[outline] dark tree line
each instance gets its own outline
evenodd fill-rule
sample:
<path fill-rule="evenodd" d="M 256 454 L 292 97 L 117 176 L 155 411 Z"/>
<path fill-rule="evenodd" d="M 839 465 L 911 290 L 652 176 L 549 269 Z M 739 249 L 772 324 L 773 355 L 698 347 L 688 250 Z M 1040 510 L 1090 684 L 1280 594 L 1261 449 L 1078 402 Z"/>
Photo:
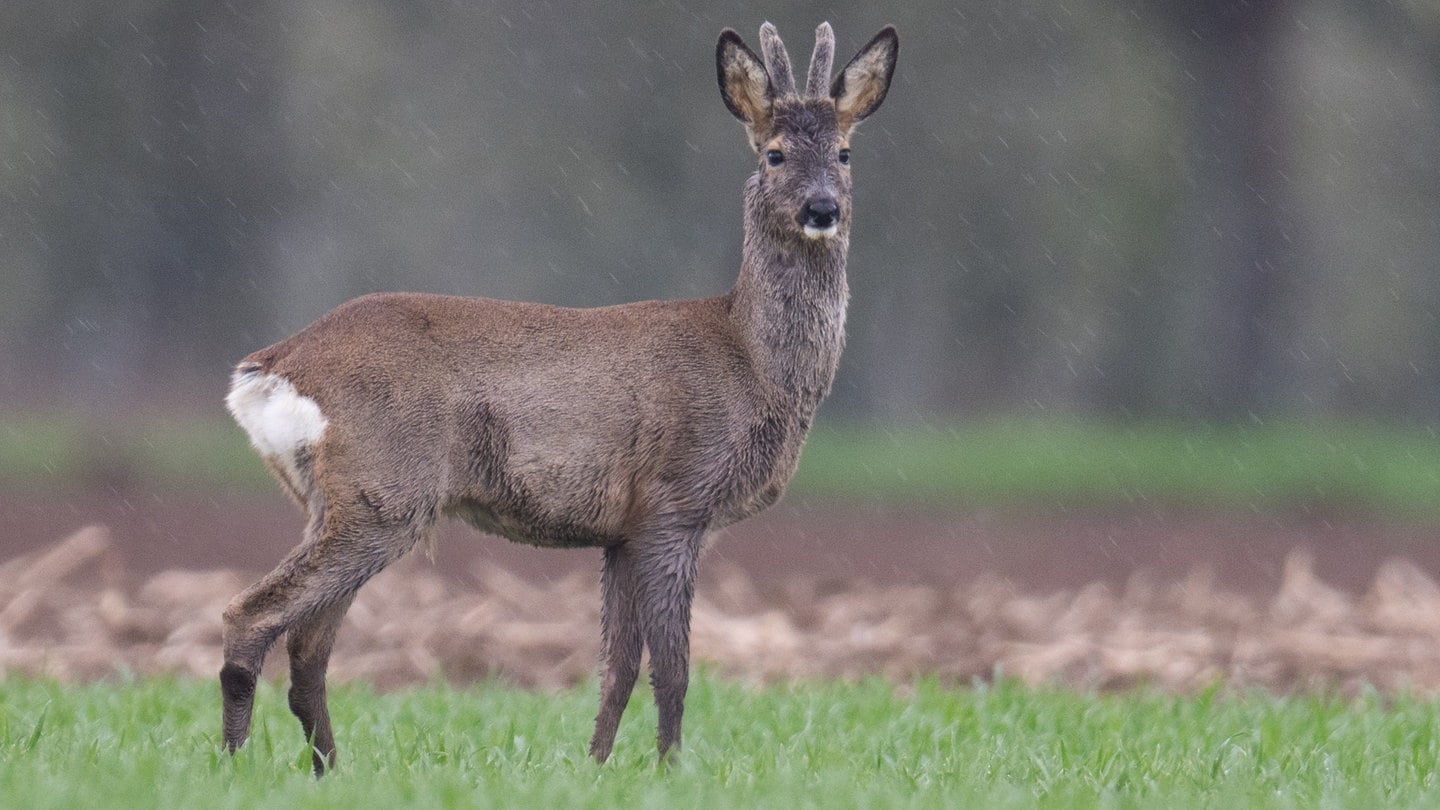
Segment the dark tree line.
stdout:
<path fill-rule="evenodd" d="M 231 360 L 293 330 L 344 298 L 373 289 L 419 289 L 590 305 L 723 292 L 738 262 L 739 190 L 751 162 L 714 89 L 713 44 L 720 27 L 757 28 L 762 10 L 739 4 L 590 9 L 527 3 L 278 2 L 193 4 L 132 0 L 103 5 L 75 1 L 8 4 L 0 14 L 0 275 L 0 408 L 72 406 L 104 413 L 178 401 L 213 408 Z M 830 414 L 913 420 L 1013 409 L 1218 418 L 1313 411 L 1429 419 L 1440 402 L 1440 172 L 1431 146 L 1440 134 L 1440 12 L 1427 3 L 1331 0 L 1039 3 L 914 5 L 882 12 L 854 2 L 772 12 L 786 39 L 800 39 L 826 14 L 847 49 L 890 21 L 902 32 L 901 68 L 885 110 L 858 135 L 850 342 Z"/>

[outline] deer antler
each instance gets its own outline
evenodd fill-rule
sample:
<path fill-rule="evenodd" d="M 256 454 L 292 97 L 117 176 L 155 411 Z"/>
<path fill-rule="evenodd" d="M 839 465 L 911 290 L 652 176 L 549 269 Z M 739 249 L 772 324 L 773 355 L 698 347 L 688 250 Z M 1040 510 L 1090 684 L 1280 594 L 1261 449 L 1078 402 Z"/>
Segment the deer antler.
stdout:
<path fill-rule="evenodd" d="M 766 21 L 760 28 L 760 44 L 766 68 L 770 78 L 773 90 L 777 98 L 794 96 L 796 92 L 790 59 L 774 25 Z"/>
<path fill-rule="evenodd" d="M 805 96 L 812 98 L 826 98 L 829 94 L 829 86 L 834 54 L 834 33 L 828 22 L 822 22 L 817 28 L 815 33 L 816 41 L 808 72 Z"/>

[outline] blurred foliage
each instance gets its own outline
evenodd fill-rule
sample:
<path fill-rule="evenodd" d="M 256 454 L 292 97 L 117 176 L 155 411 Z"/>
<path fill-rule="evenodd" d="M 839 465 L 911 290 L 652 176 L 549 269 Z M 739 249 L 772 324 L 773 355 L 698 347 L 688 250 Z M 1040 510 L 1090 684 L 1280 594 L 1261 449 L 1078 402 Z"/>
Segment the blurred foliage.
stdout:
<path fill-rule="evenodd" d="M 789 495 L 818 503 L 845 502 L 944 510 L 981 508 L 1058 514 L 1068 510 L 1218 509 L 1260 513 L 1388 516 L 1402 519 L 1440 517 L 1440 444 L 1432 431 L 1358 422 L 1296 422 L 1234 424 L 1197 428 L 1193 423 L 1002 418 L 899 428 L 823 423 L 813 431 Z M 124 431 L 98 431 L 85 418 L 50 417 L 0 421 L 0 490 L 64 492 L 91 489 L 273 493 L 275 484 L 237 426 L 222 421 L 139 420 Z"/>
<path fill-rule="evenodd" d="M 911 3 L 885 10 L 871 3 L 546 4 L 304 0 L 205 5 L 148 0 L 16 0 L 0 9 L 0 408 L 79 407 L 90 419 L 178 406 L 216 410 L 229 364 L 356 293 L 399 288 L 589 305 L 723 293 L 739 264 L 740 187 L 754 160 L 715 91 L 713 45 L 723 25 L 752 33 L 768 14 L 802 58 L 816 22 L 831 19 L 845 58 L 887 21 L 901 30 L 900 68 L 889 99 L 857 137 L 850 343 L 830 413 L 910 421 L 1038 407 L 1118 416 L 1245 418 L 1280 413 L 1432 419 L 1440 400 L 1440 247 L 1440 5 L 1421 1 L 1287 0 L 1268 3 L 1033 0 L 995 4 Z"/>
<path fill-rule="evenodd" d="M 1006 418 L 945 427 L 936 425 L 883 429 L 823 426 L 812 436 L 791 489 L 792 495 L 849 502 L 864 501 L 943 509 L 981 507 L 1057 513 L 1072 509 L 1220 509 L 1243 512 L 1308 514 L 1323 517 L 1349 513 L 1431 518 L 1440 512 L 1434 494 L 1440 487 L 1440 444 L 1432 431 L 1375 424 L 1295 422 L 1236 424 L 1198 428 L 1192 423 L 1029 420 Z"/>
<path fill-rule="evenodd" d="M 56 414 L 0 420 L 0 489 L 15 491 L 79 491 L 89 489 L 131 490 L 140 487 L 157 490 L 174 489 L 255 491 L 274 488 L 270 476 L 238 427 L 212 418 L 208 420 L 138 419 L 121 431 L 97 427 L 92 421 L 77 414 Z"/>

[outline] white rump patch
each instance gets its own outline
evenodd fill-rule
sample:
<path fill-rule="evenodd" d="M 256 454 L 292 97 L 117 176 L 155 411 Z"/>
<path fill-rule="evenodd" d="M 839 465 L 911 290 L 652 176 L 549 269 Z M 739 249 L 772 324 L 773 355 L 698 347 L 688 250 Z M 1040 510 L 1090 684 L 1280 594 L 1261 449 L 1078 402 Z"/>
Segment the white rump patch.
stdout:
<path fill-rule="evenodd" d="M 230 391 L 226 398 L 226 405 L 236 420 L 249 436 L 253 445 L 262 455 L 280 460 L 293 476 L 296 472 L 296 454 L 310 447 L 320 440 L 328 423 L 317 403 L 313 399 L 299 394 L 289 379 L 272 373 L 261 373 L 254 367 L 241 367 L 233 373 Z"/>

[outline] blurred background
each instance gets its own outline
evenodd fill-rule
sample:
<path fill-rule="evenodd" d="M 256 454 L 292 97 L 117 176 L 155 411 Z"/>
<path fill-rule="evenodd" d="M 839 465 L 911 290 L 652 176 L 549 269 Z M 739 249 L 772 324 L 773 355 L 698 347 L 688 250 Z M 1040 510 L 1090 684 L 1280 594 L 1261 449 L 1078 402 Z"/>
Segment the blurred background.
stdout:
<path fill-rule="evenodd" d="M 720 28 L 734 26 L 753 43 L 760 21 L 772 19 L 801 61 L 822 18 L 834 24 L 844 61 L 886 22 L 899 26 L 903 48 L 890 98 L 857 135 L 850 341 L 826 418 L 900 423 L 1027 411 L 1211 420 L 1316 414 L 1431 422 L 1440 405 L 1440 9 L 1432 1 L 1274 0 L 1263 2 L 1060 0 L 1008 3 L 815 3 L 255 2 L 15 1 L 0 11 L 0 410 L 65 409 L 104 419 L 160 409 L 217 414 L 231 363 L 357 294 L 391 288 L 589 305 L 724 293 L 739 266 L 741 184 L 755 163 L 716 89 L 712 51 Z"/>
<path fill-rule="evenodd" d="M 12 553 L 99 520 L 162 563 L 270 565 L 296 539 L 299 522 L 220 405 L 233 363 L 359 293 L 395 289 L 538 300 L 577 307 L 724 293 L 739 264 L 742 184 L 757 163 L 715 87 L 714 42 L 725 25 L 753 39 L 762 20 L 775 21 L 799 61 L 809 56 L 815 24 L 832 21 L 842 64 L 887 22 L 901 31 L 899 70 L 884 106 L 857 134 L 848 347 L 786 509 L 748 536 L 795 556 L 765 568 L 843 559 L 841 534 L 862 549 L 877 532 L 896 537 L 923 576 L 937 548 L 968 554 L 965 570 L 1055 571 L 1059 581 L 1080 576 L 1076 555 L 1120 571 L 1209 554 L 1236 572 L 1272 571 L 1295 544 L 1347 549 L 1350 559 L 1378 557 L 1372 523 L 1405 523 L 1397 548 L 1426 550 L 1440 514 L 1440 159 L 1440 6 L 1433 2 L 1039 0 L 1009 3 L 721 3 L 362 2 L 331 0 L 253 2 L 6 2 L 0 14 L 0 500 Z M 261 518 L 227 513 L 235 503 L 260 511 L 274 531 L 238 542 Z M 1361 524 L 1323 540 L 1341 517 Z M 1227 548 L 1274 548 L 1249 558 Z"/>
<path fill-rule="evenodd" d="M 1440 5 L 1433 0 L 1017 0 L 1013 2 L 638 3 L 80 0 L 9 0 L 0 6 L 0 573 L 0 670 L 108 674 L 122 657 L 134 671 L 215 671 L 221 607 L 252 573 L 269 569 L 299 539 L 301 522 L 220 405 L 233 363 L 351 297 L 380 289 L 472 294 L 577 306 L 723 294 L 739 269 L 742 185 L 757 163 L 719 97 L 713 60 L 719 30 L 734 26 L 750 41 L 769 18 L 803 61 L 821 19 L 834 24 L 841 64 L 887 22 L 900 29 L 899 69 L 885 104 L 857 133 L 848 350 L 785 502 L 728 530 L 702 564 L 700 627 L 717 609 L 758 619 L 762 639 L 776 617 L 859 646 L 829 672 L 947 672 L 961 680 L 1006 671 L 1083 683 L 1305 682 L 1440 682 L 1440 658 L 1415 668 L 1414 650 L 1440 649 L 1440 439 Z M 467 598 L 538 594 L 540 670 L 502 663 L 511 642 L 455 644 L 433 615 L 383 638 L 442 639 L 381 680 L 472 672 L 546 684 L 592 671 L 594 654 L 567 641 L 564 677 L 545 667 L 557 604 L 593 605 L 598 553 L 561 554 L 490 541 L 454 525 L 443 531 L 435 566 L 415 554 L 359 602 L 362 620 L 426 605 L 436 576 Z M 1260 667 L 1244 656 L 1247 632 L 1268 627 L 1291 641 L 1249 647 L 1303 653 Z M 1127 631 L 1153 619 L 1175 638 Z M 231 571 L 177 579 L 173 568 Z M 1332 652 L 1371 649 L 1358 664 Z M 724 624 L 716 639 L 752 638 Z M 583 609 L 576 637 L 594 639 Z M 1375 644 L 1354 639 L 1395 626 Z"/>

